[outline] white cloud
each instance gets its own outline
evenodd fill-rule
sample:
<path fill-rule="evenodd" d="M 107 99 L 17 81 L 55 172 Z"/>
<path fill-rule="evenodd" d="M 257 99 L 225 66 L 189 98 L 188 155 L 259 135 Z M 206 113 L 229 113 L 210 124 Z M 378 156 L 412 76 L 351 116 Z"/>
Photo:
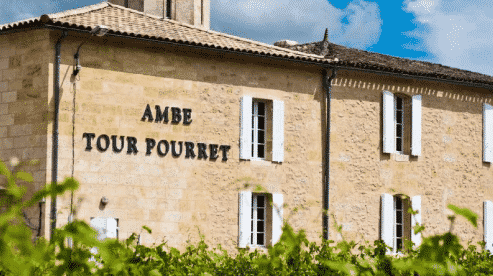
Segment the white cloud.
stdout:
<path fill-rule="evenodd" d="M 422 25 L 411 32 L 407 33 L 408 36 L 420 39 L 421 45 L 427 52 L 431 53 L 434 57 L 431 61 L 450 66 L 486 74 L 493 75 L 493 41 L 491 38 L 491 31 L 493 28 L 493 4 L 488 0 L 474 0 L 464 1 L 453 0 L 449 1 L 437 0 L 418 0 L 414 1 L 406 0 L 404 3 L 405 10 L 414 14 L 416 21 Z"/>
<path fill-rule="evenodd" d="M 352 47 L 364 49 L 378 42 L 381 31 L 382 22 L 380 16 L 378 5 L 372 2 L 357 0 L 353 1 L 344 9 L 335 8 L 326 0 L 314 0 L 308 1 L 288 0 L 211 0 L 211 27 L 215 30 L 253 39 L 268 43 L 286 39 L 295 40 L 301 43 L 319 41 L 323 39 L 325 28 L 329 28 L 330 41 Z"/>

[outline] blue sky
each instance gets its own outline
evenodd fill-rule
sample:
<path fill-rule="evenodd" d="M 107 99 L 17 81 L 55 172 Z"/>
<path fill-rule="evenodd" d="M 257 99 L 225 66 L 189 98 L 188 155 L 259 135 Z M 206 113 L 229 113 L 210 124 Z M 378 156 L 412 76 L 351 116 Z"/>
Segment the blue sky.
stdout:
<path fill-rule="evenodd" d="M 294 40 L 303 43 L 322 40 L 325 28 L 329 28 L 330 40 L 338 44 L 395 56 L 427 61 L 486 74 L 493 75 L 493 38 L 493 0 L 377 0 L 373 1 L 355 0 L 304 0 L 211 0 L 211 29 L 268 43 L 284 39 Z M 97 3 L 102 0 L 0 0 L 0 24 Z"/>

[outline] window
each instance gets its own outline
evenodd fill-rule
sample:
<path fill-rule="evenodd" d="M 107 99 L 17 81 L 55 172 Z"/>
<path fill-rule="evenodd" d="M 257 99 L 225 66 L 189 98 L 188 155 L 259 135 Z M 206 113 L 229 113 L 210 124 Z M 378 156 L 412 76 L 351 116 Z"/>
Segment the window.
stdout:
<path fill-rule="evenodd" d="M 252 194 L 252 204 L 251 235 L 251 240 L 250 244 L 254 245 L 258 245 L 265 246 L 266 235 L 266 196 L 259 194 Z"/>
<path fill-rule="evenodd" d="M 171 14 L 172 5 L 171 0 L 166 0 L 166 18 L 171 19 L 171 15 L 172 13 Z"/>
<path fill-rule="evenodd" d="M 416 196 L 411 199 L 400 195 L 396 195 L 382 194 L 381 234 L 381 238 L 388 246 L 392 247 L 392 252 L 388 253 L 396 253 L 402 251 L 405 247 L 405 241 L 409 240 L 418 245 L 421 243 L 421 233 L 414 234 L 413 230 L 414 226 L 421 224 L 421 196 Z M 413 210 L 418 212 L 416 215 L 412 216 L 408 211 L 411 206 Z"/>
<path fill-rule="evenodd" d="M 266 108 L 267 103 L 259 101 L 254 101 L 252 105 L 252 155 L 251 155 L 253 159 L 265 159 L 266 145 L 267 119 Z"/>
<path fill-rule="evenodd" d="M 395 228 L 394 232 L 395 232 L 393 244 L 396 252 L 402 251 L 404 243 L 404 240 L 410 240 L 410 235 L 411 231 L 410 226 L 410 215 L 407 211 L 410 206 L 408 198 L 404 199 L 400 195 L 394 196 L 394 202 L 395 222 L 394 226 Z"/>
<path fill-rule="evenodd" d="M 395 153 L 418 156 L 421 155 L 421 95 L 415 95 L 411 97 L 400 94 L 394 94 L 388 91 L 383 91 L 383 152 L 388 153 Z"/>
<path fill-rule="evenodd" d="M 490 251 L 490 253 L 493 253 L 493 202 L 491 201 L 485 201 L 484 204 L 483 217 L 484 223 L 483 221 L 484 229 L 484 235 L 485 249 Z"/>
<path fill-rule="evenodd" d="M 239 193 L 239 240 L 238 245 L 240 248 L 261 246 L 262 247 L 275 244 L 279 239 L 282 233 L 283 215 L 283 196 L 280 194 L 253 193 L 248 191 L 244 191 Z"/>
<path fill-rule="evenodd" d="M 284 104 L 282 101 L 274 100 L 254 99 L 249 96 L 243 96 L 241 100 L 240 125 L 240 159 L 247 160 L 267 160 L 277 162 L 283 162 L 284 154 L 284 126 Z"/>

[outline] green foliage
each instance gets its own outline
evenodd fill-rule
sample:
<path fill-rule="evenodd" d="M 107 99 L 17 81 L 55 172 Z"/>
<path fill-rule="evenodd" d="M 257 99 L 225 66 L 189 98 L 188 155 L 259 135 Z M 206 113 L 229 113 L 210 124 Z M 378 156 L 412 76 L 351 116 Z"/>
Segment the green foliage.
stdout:
<path fill-rule="evenodd" d="M 413 250 L 412 241 L 406 241 L 404 251 L 395 256 L 387 254 L 390 250 L 383 242 L 378 240 L 371 244 L 367 242 L 360 244 L 343 239 L 336 243 L 331 240 L 324 241 L 320 244 L 309 242 L 303 230 L 296 232 L 287 224 L 283 226 L 283 232 L 279 242 L 265 249 L 240 249 L 233 254 L 225 250 L 220 246 L 211 249 L 205 242 L 203 235 L 197 244 L 189 244 L 183 252 L 169 247 L 165 243 L 150 247 L 138 244 L 138 235 L 134 234 L 124 241 L 112 240 L 99 241 L 95 231 L 85 222 L 76 220 L 55 231 L 53 237 L 49 242 L 43 239 L 32 242 L 30 229 L 23 223 L 22 211 L 49 196 L 58 196 L 68 191 L 77 189 L 78 182 L 70 178 L 56 185 L 50 184 L 34 194 L 31 199 L 21 201 L 26 189 L 21 185 L 16 185 L 18 181 L 32 182 L 32 176 L 23 172 L 12 173 L 0 160 L 0 174 L 7 178 L 6 194 L 0 199 L 0 205 L 8 207 L 6 212 L 0 214 L 0 275 L 176 275 L 333 275 L 493 275 L 493 257 L 484 249 L 485 243 L 480 241 L 479 246 L 469 244 L 466 249 L 461 245 L 457 236 L 449 232 L 424 238 L 420 247 Z M 477 215 L 467 209 L 449 205 L 450 209 L 457 215 L 463 216 L 477 228 Z M 422 232 L 425 226 L 419 225 L 414 228 L 415 233 Z M 153 233 L 149 227 L 143 225 L 142 229 L 148 233 Z M 342 236 L 342 228 L 335 223 L 335 227 Z M 409 210 L 412 215 L 416 215 L 417 211 Z M 72 242 L 72 246 L 68 246 L 68 237 Z M 453 225 L 455 217 L 449 217 Z M 96 247 L 98 253 L 93 253 Z"/>
<path fill-rule="evenodd" d="M 451 210 L 457 215 L 463 216 L 464 217 L 469 221 L 470 221 L 473 226 L 477 228 L 477 221 L 478 215 L 466 208 L 460 208 L 454 205 L 450 204 L 449 203 L 448 208 Z"/>

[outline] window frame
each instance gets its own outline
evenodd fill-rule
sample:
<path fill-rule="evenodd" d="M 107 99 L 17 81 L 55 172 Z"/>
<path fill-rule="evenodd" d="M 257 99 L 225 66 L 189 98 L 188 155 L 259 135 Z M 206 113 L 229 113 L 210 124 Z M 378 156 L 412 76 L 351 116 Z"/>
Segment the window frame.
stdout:
<path fill-rule="evenodd" d="M 270 115 L 268 111 L 268 104 L 265 100 L 253 99 L 252 102 L 252 126 L 251 130 L 252 134 L 251 145 L 252 143 L 251 160 L 267 160 L 267 149 L 268 125 Z M 263 142 L 259 142 L 259 131 L 263 132 L 263 136 L 261 136 Z M 259 128 L 259 123 L 260 119 L 263 119 L 263 128 Z M 263 115 L 259 115 L 259 111 L 260 106 L 263 106 Z M 259 150 L 260 146 L 263 146 L 262 154 L 259 154 Z"/>
<path fill-rule="evenodd" d="M 407 100 L 402 95 L 394 94 L 395 103 L 394 106 L 394 114 L 395 134 L 394 132 L 395 140 L 395 152 L 399 154 L 405 154 L 405 144 L 406 146 L 405 139 L 406 131 L 405 127 L 406 127 L 405 121 L 407 114 L 405 108 L 405 103 Z M 398 120 L 400 113 L 400 123 Z M 398 107 L 400 101 L 400 110 Z M 399 135 L 399 126 L 401 133 Z M 400 150 L 397 149 L 400 147 Z"/>
<path fill-rule="evenodd" d="M 267 194 L 260 194 L 252 193 L 252 205 L 251 232 L 250 245 L 260 247 L 266 247 L 267 239 L 267 215 L 268 211 L 267 204 Z M 263 226 L 260 232 L 258 226 L 258 222 L 263 222 Z M 259 210 L 263 210 L 263 218 L 259 218 Z M 260 244 L 258 238 L 259 234 L 264 235 Z M 264 206 L 259 206 L 259 198 L 261 198 L 262 204 Z"/>
<path fill-rule="evenodd" d="M 411 215 L 407 210 L 412 204 L 409 197 L 403 198 L 403 195 L 398 194 L 393 196 L 393 203 L 394 201 L 393 210 L 394 218 L 393 229 L 394 227 L 393 236 L 393 244 L 392 248 L 393 254 L 397 254 L 401 252 L 406 249 L 405 242 L 412 239 L 411 236 L 412 227 L 411 226 Z M 401 227 L 400 234 L 398 234 L 398 230 L 399 226 Z M 400 221 L 398 221 L 398 214 L 400 214 Z M 399 201 L 401 206 L 402 207 L 398 208 Z"/>

